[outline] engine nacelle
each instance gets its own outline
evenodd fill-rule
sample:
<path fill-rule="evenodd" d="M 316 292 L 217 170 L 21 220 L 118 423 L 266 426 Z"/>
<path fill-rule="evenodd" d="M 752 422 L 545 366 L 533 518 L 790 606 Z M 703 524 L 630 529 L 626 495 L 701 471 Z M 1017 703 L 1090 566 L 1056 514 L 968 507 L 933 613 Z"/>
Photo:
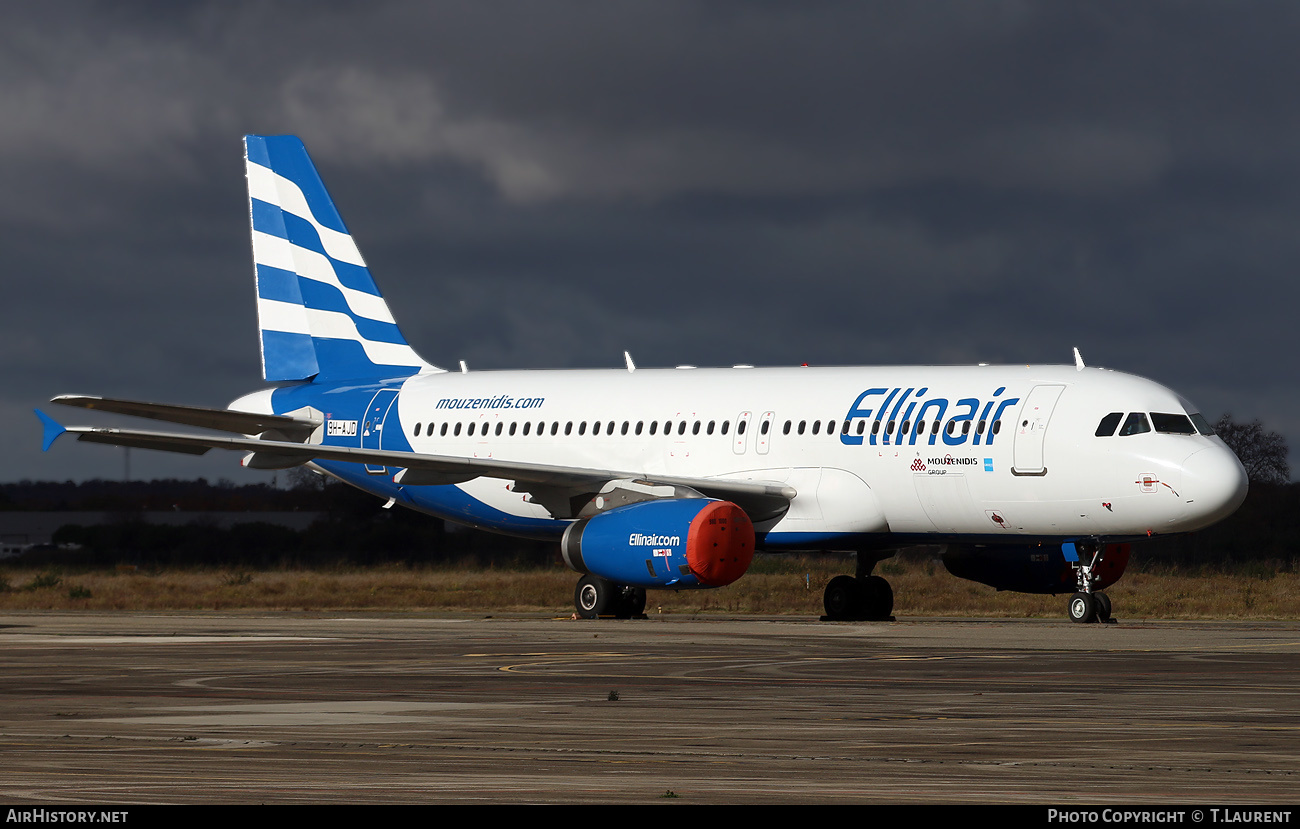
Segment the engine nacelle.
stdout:
<path fill-rule="evenodd" d="M 646 501 L 611 509 L 573 523 L 562 537 L 561 548 L 565 562 L 572 569 L 631 586 L 681 589 L 725 586 L 741 578 L 752 562 L 756 540 L 752 523 L 744 511 L 731 502 L 697 498 Z"/>
<path fill-rule="evenodd" d="M 998 589 L 1025 593 L 1054 594 L 1073 593 L 1076 589 L 1076 573 L 1059 545 L 1044 544 L 1037 546 L 995 545 L 949 545 L 941 557 L 948 571 L 957 577 L 982 583 Z M 1130 544 L 1106 544 L 1103 556 L 1093 572 L 1100 579 L 1093 588 L 1102 589 L 1118 582 L 1129 562 Z M 1092 557 L 1080 550 L 1080 557 L 1086 564 Z"/>

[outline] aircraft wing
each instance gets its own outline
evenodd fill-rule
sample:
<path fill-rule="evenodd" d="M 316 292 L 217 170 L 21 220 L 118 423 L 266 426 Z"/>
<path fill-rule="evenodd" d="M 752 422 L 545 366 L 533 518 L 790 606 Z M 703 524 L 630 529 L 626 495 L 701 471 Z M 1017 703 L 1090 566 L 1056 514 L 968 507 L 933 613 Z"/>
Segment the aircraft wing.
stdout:
<path fill-rule="evenodd" d="M 337 461 L 385 466 L 402 470 L 393 478 L 397 483 L 410 485 L 459 483 L 481 477 L 515 480 L 517 491 L 530 492 L 557 517 L 572 517 L 554 506 L 567 499 L 565 494 L 595 493 L 610 480 L 637 479 L 659 484 L 689 487 L 705 495 L 734 502 L 756 521 L 782 514 L 796 494 L 795 488 L 776 482 L 730 478 L 700 478 L 643 473 L 638 471 L 581 468 L 488 458 L 459 457 L 387 450 L 344 447 L 257 438 L 213 436 L 98 427 L 64 427 L 37 409 L 37 413 L 45 426 L 45 449 L 62 433 L 76 434 L 78 441 L 201 455 L 212 449 L 246 452 L 245 466 L 268 468 L 285 468 L 316 460 Z M 265 422 L 275 416 L 256 415 Z"/>

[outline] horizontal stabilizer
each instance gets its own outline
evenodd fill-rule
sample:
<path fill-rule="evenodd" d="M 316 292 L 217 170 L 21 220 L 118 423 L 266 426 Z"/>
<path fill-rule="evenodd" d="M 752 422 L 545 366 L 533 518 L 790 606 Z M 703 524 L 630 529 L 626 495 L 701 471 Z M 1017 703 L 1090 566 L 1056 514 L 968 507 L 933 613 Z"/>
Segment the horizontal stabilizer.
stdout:
<path fill-rule="evenodd" d="M 228 410 L 155 403 L 79 395 L 61 395 L 50 400 L 57 404 L 109 412 L 246 435 L 259 434 L 274 429 L 287 437 L 305 439 L 322 424 L 319 420 Z"/>
<path fill-rule="evenodd" d="M 204 455 L 213 447 L 205 446 L 182 440 L 171 440 L 165 435 L 135 435 L 117 430 L 92 430 L 78 434 L 78 441 L 126 447 L 150 449 L 194 455 Z"/>

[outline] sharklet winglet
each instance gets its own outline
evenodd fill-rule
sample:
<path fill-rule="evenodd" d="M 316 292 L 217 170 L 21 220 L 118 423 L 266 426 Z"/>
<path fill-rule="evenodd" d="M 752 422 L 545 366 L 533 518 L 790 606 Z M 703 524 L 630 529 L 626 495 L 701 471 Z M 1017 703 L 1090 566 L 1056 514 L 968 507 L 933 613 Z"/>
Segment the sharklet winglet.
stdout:
<path fill-rule="evenodd" d="M 33 410 L 43 425 L 43 440 L 42 451 L 48 451 L 50 447 L 57 438 L 67 431 L 66 428 L 45 413 L 38 409 Z"/>

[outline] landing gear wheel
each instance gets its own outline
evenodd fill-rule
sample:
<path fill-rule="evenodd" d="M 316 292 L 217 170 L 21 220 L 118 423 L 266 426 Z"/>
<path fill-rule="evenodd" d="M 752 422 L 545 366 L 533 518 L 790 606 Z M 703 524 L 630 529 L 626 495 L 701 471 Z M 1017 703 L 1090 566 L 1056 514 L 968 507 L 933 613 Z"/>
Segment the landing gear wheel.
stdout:
<path fill-rule="evenodd" d="M 1078 623 L 1090 623 L 1097 620 L 1097 602 L 1093 594 L 1081 592 L 1076 592 L 1071 598 L 1068 605 L 1068 613 L 1071 621 Z"/>
<path fill-rule="evenodd" d="M 1111 601 L 1105 593 L 1093 593 L 1093 597 L 1096 604 L 1096 613 L 1097 621 L 1101 623 L 1106 623 L 1111 620 L 1112 610 L 1112 606 Z"/>
<path fill-rule="evenodd" d="M 824 606 L 827 618 L 831 620 L 846 620 L 856 618 L 859 612 L 861 590 L 859 581 L 852 576 L 842 575 L 834 578 L 829 582 L 824 592 Z"/>
<path fill-rule="evenodd" d="M 587 575 L 581 578 L 576 587 L 574 601 L 578 617 L 592 619 L 614 612 L 614 605 L 617 604 L 618 594 L 616 586 L 607 580 Z"/>
<path fill-rule="evenodd" d="M 869 620 L 890 620 L 894 603 L 892 588 L 886 579 L 872 574 L 861 580 L 860 589 L 860 612 L 863 617 Z"/>
<path fill-rule="evenodd" d="M 613 611 L 617 618 L 635 618 L 643 615 L 646 603 L 646 592 L 644 588 L 628 586 L 617 586 L 617 607 Z"/>
<path fill-rule="evenodd" d="M 825 619 L 833 621 L 862 620 L 892 620 L 893 598 L 892 586 L 881 576 L 867 576 L 859 578 L 843 575 L 833 578 L 827 585 L 824 595 Z"/>

